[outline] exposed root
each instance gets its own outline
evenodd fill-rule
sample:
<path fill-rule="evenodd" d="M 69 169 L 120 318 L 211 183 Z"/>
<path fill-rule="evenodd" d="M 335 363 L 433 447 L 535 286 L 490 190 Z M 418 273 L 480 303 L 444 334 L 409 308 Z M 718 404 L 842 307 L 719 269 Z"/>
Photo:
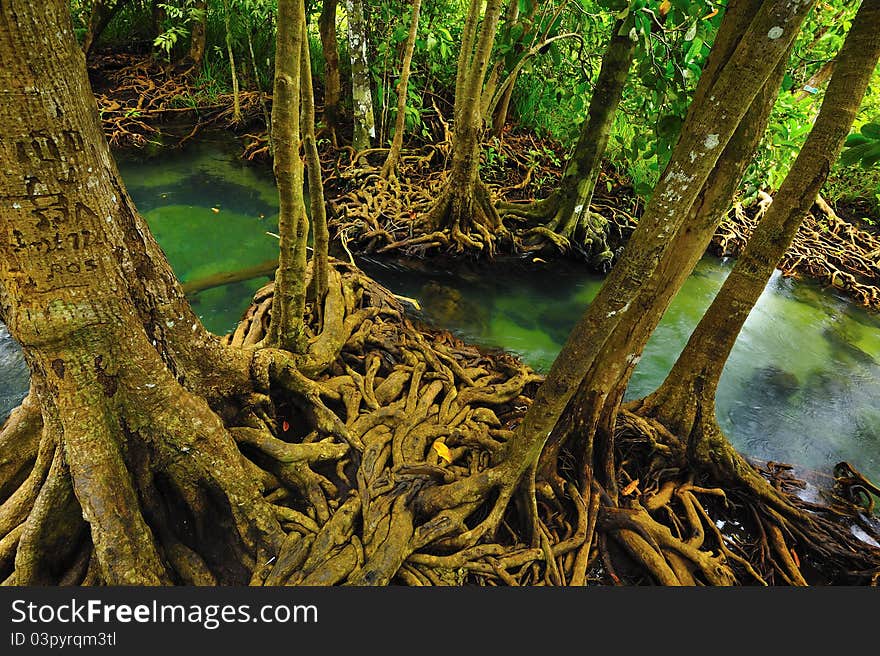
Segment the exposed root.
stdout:
<path fill-rule="evenodd" d="M 785 276 L 804 276 L 815 279 L 873 310 L 880 310 L 880 239 L 869 232 L 862 230 L 837 216 L 833 209 L 820 198 L 816 206 L 819 212 L 808 215 L 798 231 L 792 244 L 778 265 Z M 736 256 L 741 252 L 760 218 L 761 208 L 749 212 L 738 204 L 727 220 L 720 226 L 713 239 L 712 246 L 718 254 Z"/>
<path fill-rule="evenodd" d="M 572 453 L 562 451 L 553 495 L 535 475 L 535 463 L 512 462 L 508 443 L 541 378 L 509 355 L 484 353 L 446 334 L 410 324 L 397 300 L 351 265 L 335 262 L 321 330 L 315 308 L 307 309 L 311 350 L 299 358 L 285 351 L 253 348 L 265 336 L 272 286 L 260 290 L 238 329 L 225 341 L 251 355 L 251 393 L 244 398 L 202 400 L 155 371 L 138 370 L 137 388 L 147 404 L 131 400 L 116 406 L 110 422 L 106 402 L 91 407 L 89 442 L 80 441 L 44 407 L 39 425 L 26 405 L 4 429 L 40 425 L 39 444 L 27 473 L 0 507 L 0 576 L 8 583 L 88 584 L 107 583 L 261 584 L 566 585 L 633 582 L 675 585 L 798 584 L 817 582 L 870 582 L 878 578 L 880 553 L 849 530 L 854 523 L 876 539 L 880 533 L 866 514 L 878 489 L 849 466 L 840 465 L 832 504 L 823 507 L 796 498 L 796 482 L 780 467 L 731 469 L 736 476 L 721 477 L 719 466 L 695 470 L 688 462 L 684 443 L 648 418 L 624 409 L 618 421 L 616 502 Z M 121 398 L 128 398 L 126 372 L 119 372 Z M 156 392 L 147 392 L 139 382 L 157 380 Z"/>
<path fill-rule="evenodd" d="M 104 131 L 111 145 L 142 147 L 161 138 L 161 124 L 170 120 L 183 118 L 191 121 L 189 132 L 178 136 L 179 145 L 193 138 L 200 130 L 211 125 L 232 125 L 232 94 L 221 95 L 209 103 L 205 101 L 205 88 L 194 85 L 188 75 L 191 71 L 181 71 L 163 68 L 158 59 L 124 54 L 116 54 L 91 58 L 90 65 L 101 72 L 95 78 L 102 81 L 104 88 L 95 90 Z M 239 94 L 240 110 L 245 117 L 262 116 L 265 100 L 263 92 L 245 91 Z M 247 154 L 250 160 L 257 156 L 260 145 L 268 149 L 268 144 L 252 144 Z"/>
<path fill-rule="evenodd" d="M 356 242 L 361 253 L 398 253 L 419 257 L 432 253 L 468 253 L 490 256 L 496 253 L 524 254 L 548 249 L 559 253 L 576 252 L 589 259 L 598 268 L 606 268 L 613 255 L 606 245 L 606 232 L 612 231 L 619 242 L 634 227 L 635 219 L 617 203 L 606 203 L 598 195 L 593 207 L 599 211 L 589 214 L 589 220 L 569 221 L 553 196 L 543 201 L 513 203 L 502 199 L 533 194 L 537 186 L 533 181 L 536 163 L 521 157 L 505 143 L 505 154 L 524 174 L 519 183 L 503 185 L 477 182 L 472 190 L 452 188 L 444 172 L 431 169 L 438 152 L 445 154 L 444 148 L 428 147 L 425 154 L 404 154 L 396 177 L 386 179 L 381 176 L 378 168 L 366 163 L 369 158 L 360 152 L 347 168 L 340 170 L 336 188 L 343 187 L 332 204 L 331 227 L 336 235 Z"/>

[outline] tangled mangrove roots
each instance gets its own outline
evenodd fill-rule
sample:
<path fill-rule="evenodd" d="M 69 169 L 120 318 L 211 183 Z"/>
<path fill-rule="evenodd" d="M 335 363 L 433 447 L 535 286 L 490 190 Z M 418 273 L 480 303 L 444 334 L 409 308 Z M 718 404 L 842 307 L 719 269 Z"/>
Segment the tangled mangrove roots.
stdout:
<path fill-rule="evenodd" d="M 209 101 L 204 85 L 195 84 L 188 71 L 167 67 L 154 58 L 128 54 L 114 54 L 97 57 L 90 62 L 92 79 L 101 85 L 95 92 L 104 133 L 113 146 L 142 147 L 158 138 L 163 124 L 186 122 L 189 131 L 177 137 L 179 143 L 183 143 L 194 137 L 203 128 L 214 125 L 228 127 L 232 122 L 232 94 L 220 94 Z M 241 113 L 247 120 L 262 114 L 267 97 L 263 92 L 245 91 L 240 94 Z"/>
<path fill-rule="evenodd" d="M 385 154 L 386 149 L 372 149 L 358 153 L 352 152 L 347 166 L 336 165 L 329 173 L 336 195 L 331 202 L 331 228 L 337 239 L 355 244 L 358 251 L 367 254 L 399 253 L 409 257 L 423 257 L 430 253 L 463 252 L 490 254 L 497 252 L 512 254 L 576 252 L 589 257 L 589 248 L 572 249 L 569 238 L 542 225 L 542 217 L 530 215 L 542 204 L 533 197 L 558 176 L 558 167 L 539 164 L 513 152 L 505 157 L 505 168 L 495 170 L 478 189 L 476 202 L 481 206 L 480 212 L 491 214 L 500 227 L 496 231 L 479 221 L 470 222 L 473 230 L 461 230 L 459 222 L 449 229 L 435 229 L 434 215 L 450 210 L 435 200 L 449 191 L 444 187 L 443 163 L 448 156 L 448 143 L 444 142 L 403 155 L 397 177 L 388 181 L 380 176 L 380 159 L 371 164 L 371 157 Z M 619 187 L 615 182 L 612 193 L 603 185 L 605 193 L 597 195 L 593 204 L 594 213 L 601 213 L 620 244 L 634 227 L 636 209 L 620 202 Z M 536 183 L 535 171 L 540 166 L 545 175 Z M 494 205 L 506 209 L 499 215 Z M 505 152 L 512 147 L 498 145 Z"/>
<path fill-rule="evenodd" d="M 265 454 L 285 443 L 315 444 L 328 441 L 347 451 L 337 460 L 312 473 L 311 493 L 290 493 L 294 480 L 275 464 L 268 469 L 277 481 L 263 491 L 291 517 L 309 517 L 311 531 L 292 520 L 284 528 L 297 533 L 287 554 L 264 580 L 268 583 L 397 583 L 409 585 L 585 585 L 591 583 L 657 583 L 665 585 L 797 584 L 836 582 L 877 583 L 880 576 L 880 550 L 856 538 L 850 527 L 859 526 L 870 538 L 880 541 L 880 525 L 870 517 L 877 488 L 845 463 L 837 466 L 826 505 L 796 496 L 804 484 L 791 475 L 790 468 L 773 462 L 752 470 L 780 496 L 775 505 L 746 485 L 713 478 L 689 465 L 682 443 L 661 426 L 627 408 L 621 411 L 617 436 L 618 498 L 613 501 L 571 452 L 563 452 L 558 468 L 565 479 L 554 496 L 539 493 L 540 484 L 522 484 L 517 503 L 508 505 L 503 490 L 488 496 L 478 479 L 502 465 L 506 446 L 540 378 L 507 354 L 485 354 L 444 332 L 410 324 L 396 299 L 352 266 L 335 264 L 341 275 L 326 303 L 324 331 L 313 335 L 311 354 L 297 367 L 314 379 L 306 383 L 325 414 L 325 429 L 297 430 L 286 400 L 271 392 L 276 413 L 264 419 L 259 428 L 276 439 L 262 447 L 251 430 L 238 431 L 246 456 L 256 447 L 252 460 L 265 469 Z M 433 485 L 470 484 L 472 501 L 459 516 L 439 514 L 419 525 L 412 508 L 426 510 L 431 504 L 406 504 Z M 256 293 L 253 304 L 227 343 L 243 347 L 258 343 L 267 328 L 272 283 Z M 334 347 L 318 347 L 330 334 Z"/>
<path fill-rule="evenodd" d="M 877 585 L 880 579 L 880 523 L 871 513 L 870 496 L 879 490 L 845 462 L 835 466 L 833 484 L 817 490 L 827 498 L 823 503 L 812 498 L 815 494 L 802 494 L 807 484 L 793 475 L 791 466 L 772 462 L 751 465 L 731 449 L 711 465 L 702 462 L 675 436 L 650 417 L 635 402 L 620 411 L 616 433 L 619 496 L 616 501 L 604 496 L 599 525 L 610 530 L 636 572 L 649 572 L 654 582 L 667 585 L 720 584 L 798 585 L 836 583 Z M 866 539 L 858 538 L 855 531 L 861 531 Z"/>
<path fill-rule="evenodd" d="M 784 466 L 772 464 L 755 471 L 794 511 L 788 515 L 748 486 L 714 479 L 689 465 L 679 440 L 630 408 L 621 411 L 616 439 L 617 495 L 613 500 L 572 451 L 562 451 L 552 495 L 530 468 L 523 474 L 510 464 L 511 437 L 542 378 L 508 354 L 482 352 L 447 333 L 411 324 L 395 297 L 350 265 L 334 262 L 320 328 L 314 306 L 308 309 L 310 348 L 301 356 L 257 346 L 266 332 L 273 284 L 261 288 L 237 329 L 223 340 L 227 355 L 249 354 L 248 384 L 205 395 L 209 405 L 192 405 L 184 388 L 169 387 L 144 416 L 128 415 L 122 422 L 127 443 L 120 466 L 132 479 L 79 482 L 74 496 L 71 473 L 85 452 L 93 468 L 107 465 L 99 453 L 57 443 L 51 413 L 42 412 L 33 391 L 0 430 L 0 571 L 7 584 L 175 583 L 481 585 L 688 584 L 799 584 L 817 582 L 878 583 L 880 550 L 856 538 L 851 525 L 877 541 L 880 530 L 869 514 L 878 489 L 844 462 L 837 466 L 828 505 L 796 497 L 799 485 Z M 117 534 L 129 539 L 140 522 L 154 558 L 132 561 L 125 540 L 107 541 Z M 99 502 L 117 510 L 126 525 L 113 529 Z M 142 377 L 136 385 L 141 397 L 153 393 Z M 208 432 L 193 436 L 194 424 Z"/>
<path fill-rule="evenodd" d="M 778 266 L 785 276 L 802 276 L 814 279 L 839 291 L 863 306 L 873 310 L 880 310 L 880 238 L 840 218 L 828 204 L 820 198 L 815 207 L 819 211 L 809 214 L 797 233 L 795 239 Z M 737 205 L 716 233 L 710 246 L 717 254 L 735 256 L 741 252 L 770 199 L 766 197 L 761 201 L 755 211 L 749 212 Z"/>

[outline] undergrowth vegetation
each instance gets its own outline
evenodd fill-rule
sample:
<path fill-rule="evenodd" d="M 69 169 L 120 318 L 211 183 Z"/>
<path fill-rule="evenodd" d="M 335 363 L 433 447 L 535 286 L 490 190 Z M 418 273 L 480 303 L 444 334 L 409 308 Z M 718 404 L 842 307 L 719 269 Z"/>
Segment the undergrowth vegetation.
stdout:
<path fill-rule="evenodd" d="M 526 131 L 555 147 L 540 147 L 526 155 L 538 163 L 558 165 L 557 149 L 573 149 L 586 114 L 604 51 L 616 20 L 632 17 L 630 33 L 638 49 L 606 152 L 607 164 L 630 180 L 635 195 L 647 200 L 670 156 L 723 12 L 720 3 L 684 0 L 512 0 L 498 29 L 490 72 L 502 82 L 513 75 L 513 88 L 504 127 L 490 139 L 482 163 L 488 167 L 504 167 L 503 150 L 496 143 L 504 131 Z M 741 202 L 746 208 L 759 199 L 759 192 L 773 193 L 780 185 L 813 124 L 838 52 L 858 4 L 835 0 L 819 3 L 797 39 L 767 131 L 741 184 Z M 195 87 L 211 101 L 231 89 L 230 59 L 226 47 L 227 28 L 242 90 L 272 91 L 276 0 L 229 0 L 205 3 L 206 48 L 203 61 L 194 73 Z M 436 0 L 424 5 L 415 43 L 407 94 L 405 144 L 417 145 L 443 139 L 442 124 L 452 122 L 455 71 L 466 4 L 463 0 Z M 102 0 L 115 11 L 97 43 L 99 51 L 138 50 L 170 64 L 186 60 L 192 25 L 203 16 L 195 0 Z M 392 139 L 398 103 L 396 84 L 407 30 L 407 0 L 364 0 L 368 28 L 367 44 L 376 132 L 374 146 L 387 146 Z M 822 192 L 827 201 L 853 208 L 868 223 L 880 221 L 880 174 L 875 161 L 848 162 L 844 159 L 832 172 Z M 336 18 L 343 111 L 351 110 L 351 83 L 345 3 L 341 1 Z M 317 24 L 322 2 L 307 3 L 312 72 L 321 106 L 325 60 Z M 852 132 L 880 116 L 880 76 L 876 73 Z M 94 1 L 70 0 L 71 11 L 80 41 L 87 31 Z"/>

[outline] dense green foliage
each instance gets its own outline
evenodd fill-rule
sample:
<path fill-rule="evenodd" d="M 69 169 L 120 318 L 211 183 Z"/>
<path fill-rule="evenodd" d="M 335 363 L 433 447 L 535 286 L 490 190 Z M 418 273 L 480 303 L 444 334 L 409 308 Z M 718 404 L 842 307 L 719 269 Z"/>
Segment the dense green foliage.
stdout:
<path fill-rule="evenodd" d="M 512 71 L 517 71 L 509 118 L 510 129 L 527 130 L 570 147 L 575 143 L 613 24 L 618 20 L 639 46 L 606 156 L 612 166 L 629 178 L 637 195 L 648 197 L 671 152 L 724 10 L 724 3 L 689 0 L 516 0 L 517 6 L 505 2 L 507 21 L 503 16 L 494 48 L 494 72 L 500 85 Z M 798 38 L 766 135 L 743 183 L 743 199 L 747 205 L 762 190 L 773 192 L 780 184 L 812 125 L 836 54 L 856 10 L 856 4 L 842 0 L 820 1 Z M 467 1 L 439 0 L 424 4 L 408 88 L 406 126 L 408 143 L 428 142 L 442 137 L 436 115 L 451 120 L 457 58 Z M 229 63 L 226 55 L 224 3 L 229 5 L 233 47 L 243 88 L 270 91 L 273 68 L 275 0 L 231 0 L 227 3 L 209 2 L 206 19 L 207 47 L 198 82 L 210 97 L 230 87 Z M 98 45 L 149 50 L 172 63 L 186 56 L 190 26 L 200 15 L 192 0 L 124 0 Z M 407 0 L 365 0 L 378 146 L 390 143 L 396 112 L 396 85 L 409 14 Z M 856 164 L 876 164 L 875 150 L 869 148 L 873 133 L 857 133 L 880 109 L 880 76 L 865 98 L 850 149 L 829 179 L 825 192 L 829 200 L 867 199 L 875 218 L 880 209 L 880 172 Z M 321 1 L 308 2 L 313 70 L 320 105 L 324 60 L 316 25 Z M 343 97 L 350 100 L 344 2 L 339 5 L 337 22 Z M 80 35 L 87 29 L 91 3 L 86 0 L 71 0 L 71 10 Z M 484 153 L 484 166 L 503 168 L 501 149 L 490 143 Z M 548 147 L 527 154 L 532 158 L 555 157 Z"/>

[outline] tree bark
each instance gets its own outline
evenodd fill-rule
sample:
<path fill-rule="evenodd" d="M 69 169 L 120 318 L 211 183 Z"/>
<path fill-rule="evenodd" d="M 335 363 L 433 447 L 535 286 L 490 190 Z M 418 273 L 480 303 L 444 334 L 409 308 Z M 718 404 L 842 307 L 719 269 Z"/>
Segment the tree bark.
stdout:
<path fill-rule="evenodd" d="M 418 29 L 419 15 L 422 0 L 413 0 L 409 31 L 405 44 L 400 77 L 397 87 L 398 101 L 393 140 L 381 173 L 382 177 L 386 179 L 396 177 L 396 171 L 402 147 L 405 124 L 405 118 L 407 102 L 408 84 L 413 53 Z"/>
<path fill-rule="evenodd" d="M 83 52 L 88 56 L 112 19 L 125 4 L 127 4 L 128 0 L 117 0 L 111 3 L 104 0 L 95 0 L 92 6 L 89 23 L 83 42 Z"/>
<path fill-rule="evenodd" d="M 125 191 L 102 134 L 83 59 L 75 43 L 67 5 L 59 0 L 37 4 L 15 0 L 3 3 L 0 19 L 0 50 L 5 64 L 0 70 L 0 167 L 20 174 L 0 177 L 0 313 L 25 353 L 31 373 L 32 397 L 39 402 L 42 425 L 36 463 L 27 481 L 0 510 L 0 526 L 20 526 L 13 583 L 48 583 L 71 565 L 72 548 L 92 549 L 101 580 L 111 584 L 156 584 L 197 578 L 210 568 L 221 582 L 247 582 L 246 555 L 281 539 L 280 527 L 243 465 L 236 444 L 208 403 L 241 394 L 249 383 L 249 357 L 229 351 L 204 330 L 190 308 L 161 251 Z M 163 528 L 180 520 L 190 523 L 188 536 L 172 535 Z"/>
<path fill-rule="evenodd" d="M 370 148 L 371 140 L 376 137 L 369 69 L 367 58 L 367 33 L 362 0 L 346 0 L 348 20 L 348 33 L 352 72 L 353 128 L 352 146 L 357 152 Z"/>
<path fill-rule="evenodd" d="M 337 146 L 337 133 L 339 128 L 340 116 L 341 87 L 339 65 L 339 57 L 336 30 L 336 17 L 338 0 L 323 0 L 319 21 L 319 30 L 325 62 L 324 69 L 324 122 L 330 133 L 333 146 Z"/>
<path fill-rule="evenodd" d="M 552 433 L 572 396 L 581 386 L 588 401 L 589 414 L 582 418 L 584 429 L 581 438 L 590 441 L 600 420 L 611 426 L 628 377 L 640 357 L 641 349 L 627 350 L 628 343 L 611 342 L 611 335 L 627 334 L 651 308 L 642 304 L 639 298 L 642 289 L 665 277 L 660 265 L 671 252 L 676 236 L 689 230 L 686 219 L 718 160 L 756 96 L 790 46 L 812 3 L 793 4 L 784 0 L 765 0 L 744 33 L 737 31 L 733 2 L 719 31 L 732 30 L 739 43 L 730 57 L 721 63 L 717 75 L 700 78 L 706 91 L 696 94 L 671 159 L 621 259 L 612 270 L 599 293 L 570 335 L 517 431 L 521 435 L 531 437 L 541 448 Z M 631 337 L 642 342 L 657 324 L 640 326 L 640 334 Z M 604 469 L 608 472 L 609 445 L 604 456 Z M 604 355 L 610 352 L 616 353 L 611 362 Z M 609 493 L 614 493 L 612 477 Z"/>
<path fill-rule="evenodd" d="M 273 298 L 269 344 L 297 353 L 302 353 L 306 346 L 303 321 L 306 293 L 305 281 L 306 275 L 308 223 L 303 196 L 304 173 L 302 160 L 299 155 L 301 131 L 300 122 L 303 41 L 305 25 L 305 14 L 302 0 L 281 0 L 278 6 L 275 69 L 272 116 L 272 141 L 274 149 L 273 168 L 279 192 L 279 227 L 280 247 L 279 266 L 276 272 L 276 291 Z"/>
<path fill-rule="evenodd" d="M 502 8 L 502 0 L 491 0 L 487 2 L 479 35 L 475 35 L 482 2 L 476 1 L 471 3 L 464 30 L 462 51 L 459 58 L 456 89 L 454 138 L 452 149 L 452 163 L 443 189 L 424 220 L 429 229 L 449 231 L 458 250 L 468 247 L 493 251 L 497 232 L 504 228 L 491 200 L 489 191 L 479 178 L 480 144 L 483 130 L 482 97 L 483 84 Z M 468 55 L 472 41 L 476 43 L 473 56 Z M 478 239 L 470 235 L 476 231 Z"/>
<path fill-rule="evenodd" d="M 201 17 L 197 20 L 193 22 L 190 35 L 190 42 L 189 57 L 193 65 L 197 69 L 201 68 L 205 52 L 206 42 L 207 0 L 195 0 L 193 8 L 202 12 Z"/>
<path fill-rule="evenodd" d="M 236 69 L 236 64 L 233 49 L 233 41 L 231 29 L 231 6 L 228 0 L 224 0 L 223 7 L 224 11 L 225 41 L 233 90 L 233 122 L 238 124 L 241 120 L 240 95 L 239 82 Z"/>
<path fill-rule="evenodd" d="M 302 100 L 302 139 L 308 176 L 308 184 L 311 213 L 310 217 L 314 237 L 312 291 L 318 307 L 323 307 L 323 300 L 328 290 L 328 260 L 329 236 L 320 160 L 316 142 L 315 125 L 315 108 L 311 69 L 311 60 L 307 28 L 307 24 L 304 20 L 303 28 L 301 66 L 302 84 L 301 96 Z"/>
<path fill-rule="evenodd" d="M 160 5 L 165 4 L 160 0 L 153 0 L 152 2 L 151 15 L 153 36 L 156 37 L 163 33 L 163 24 L 166 18 L 166 10 Z"/>
<path fill-rule="evenodd" d="M 669 375 L 657 391 L 645 400 L 642 411 L 681 435 L 690 437 L 689 449 L 698 462 L 708 464 L 728 459 L 722 448 L 720 453 L 712 437 L 721 431 L 715 429 L 715 395 L 722 371 L 743 325 L 816 198 L 843 146 L 880 56 L 880 1 L 865 0 L 861 5 L 836 59 L 837 63 L 813 128 L 769 208 L 757 227 L 718 294 L 696 328 Z"/>

